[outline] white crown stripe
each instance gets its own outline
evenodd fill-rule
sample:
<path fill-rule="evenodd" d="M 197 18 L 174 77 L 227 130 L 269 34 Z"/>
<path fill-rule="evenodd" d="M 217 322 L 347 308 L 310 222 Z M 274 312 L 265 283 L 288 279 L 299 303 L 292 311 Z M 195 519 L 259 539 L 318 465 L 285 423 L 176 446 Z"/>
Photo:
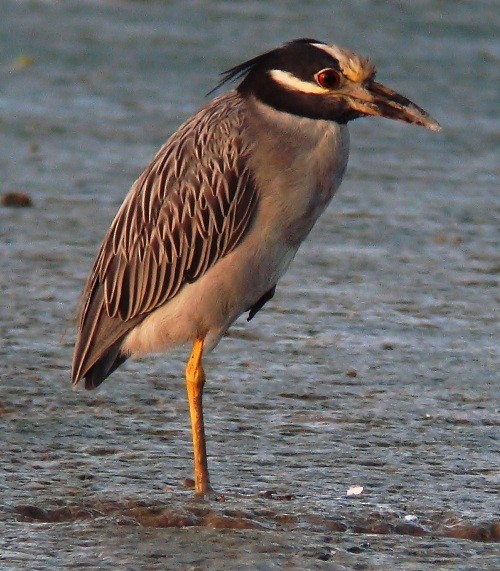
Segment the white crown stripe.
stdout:
<path fill-rule="evenodd" d="M 375 76 L 375 67 L 369 59 L 361 57 L 357 54 L 349 50 L 337 46 L 333 44 L 322 44 L 316 43 L 311 45 L 322 50 L 338 61 L 341 70 L 344 76 L 350 80 L 359 83 L 369 79 L 373 80 Z"/>
<path fill-rule="evenodd" d="M 326 44 L 314 43 L 313 46 L 324 51 L 329 55 L 336 59 L 340 62 L 345 56 L 345 50 L 336 46 L 332 44 Z"/>
<path fill-rule="evenodd" d="M 293 91 L 297 91 L 310 94 L 325 94 L 330 91 L 314 83 L 302 80 L 293 75 L 292 73 L 281 70 L 274 69 L 269 71 L 270 76 L 281 85 Z"/>

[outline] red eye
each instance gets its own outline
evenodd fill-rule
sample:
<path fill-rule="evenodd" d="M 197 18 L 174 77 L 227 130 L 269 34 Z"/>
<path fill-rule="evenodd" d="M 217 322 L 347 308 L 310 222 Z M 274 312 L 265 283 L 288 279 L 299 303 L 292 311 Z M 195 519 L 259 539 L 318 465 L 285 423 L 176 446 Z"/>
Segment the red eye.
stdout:
<path fill-rule="evenodd" d="M 333 69 L 327 68 L 317 73 L 315 77 L 318 84 L 320 86 L 327 89 L 334 89 L 338 88 L 341 84 L 342 78 L 340 73 Z"/>

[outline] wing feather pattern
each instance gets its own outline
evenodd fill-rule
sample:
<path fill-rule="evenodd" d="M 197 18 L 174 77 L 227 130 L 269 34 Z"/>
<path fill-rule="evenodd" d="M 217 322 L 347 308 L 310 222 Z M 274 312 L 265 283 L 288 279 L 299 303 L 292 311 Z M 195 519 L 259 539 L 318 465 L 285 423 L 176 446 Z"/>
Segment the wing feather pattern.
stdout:
<path fill-rule="evenodd" d="M 84 291 L 78 336 L 73 363 L 73 381 L 85 378 L 85 388 L 92 388 L 104 380 L 126 357 L 120 354 L 120 344 L 126 334 L 149 314 L 175 296 L 185 283 L 194 281 L 240 243 L 250 225 L 258 200 L 258 194 L 247 163 L 249 149 L 241 135 L 244 128 L 242 102 L 234 92 L 215 100 L 182 126 L 159 151 L 151 163 L 134 184 L 107 232 Z"/>

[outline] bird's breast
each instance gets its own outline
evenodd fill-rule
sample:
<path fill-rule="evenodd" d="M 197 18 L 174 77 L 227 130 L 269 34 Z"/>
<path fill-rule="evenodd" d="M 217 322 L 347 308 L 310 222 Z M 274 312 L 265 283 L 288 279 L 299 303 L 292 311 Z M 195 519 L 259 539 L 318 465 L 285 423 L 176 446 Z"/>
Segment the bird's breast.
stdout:
<path fill-rule="evenodd" d="M 251 118 L 249 132 L 252 139 L 251 169 L 259 189 L 260 203 L 256 222 L 263 228 L 272 228 L 278 237 L 296 247 L 304 240 L 332 198 L 340 184 L 347 164 L 349 151 L 349 134 L 346 126 L 329 121 L 308 119 L 273 110 L 260 103 L 254 103 L 255 108 Z"/>

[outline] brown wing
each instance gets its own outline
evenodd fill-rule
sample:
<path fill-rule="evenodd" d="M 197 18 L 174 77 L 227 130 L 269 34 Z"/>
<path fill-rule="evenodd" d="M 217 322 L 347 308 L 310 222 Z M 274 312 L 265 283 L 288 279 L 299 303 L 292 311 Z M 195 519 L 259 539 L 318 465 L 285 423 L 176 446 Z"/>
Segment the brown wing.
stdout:
<path fill-rule="evenodd" d="M 194 281 L 239 244 L 249 226 L 259 198 L 247 164 L 248 150 L 241 135 L 243 127 L 241 102 L 236 94 L 232 93 L 215 100 L 182 126 L 161 149 L 130 191 L 106 235 L 85 289 L 73 364 L 73 379 L 75 383 L 82 377 L 86 378 L 86 386 L 96 386 L 127 357 L 119 356 L 119 347 L 124 336 L 150 313 L 173 297 L 186 282 Z M 99 374 L 92 374 L 91 368 L 99 363 Z"/>

